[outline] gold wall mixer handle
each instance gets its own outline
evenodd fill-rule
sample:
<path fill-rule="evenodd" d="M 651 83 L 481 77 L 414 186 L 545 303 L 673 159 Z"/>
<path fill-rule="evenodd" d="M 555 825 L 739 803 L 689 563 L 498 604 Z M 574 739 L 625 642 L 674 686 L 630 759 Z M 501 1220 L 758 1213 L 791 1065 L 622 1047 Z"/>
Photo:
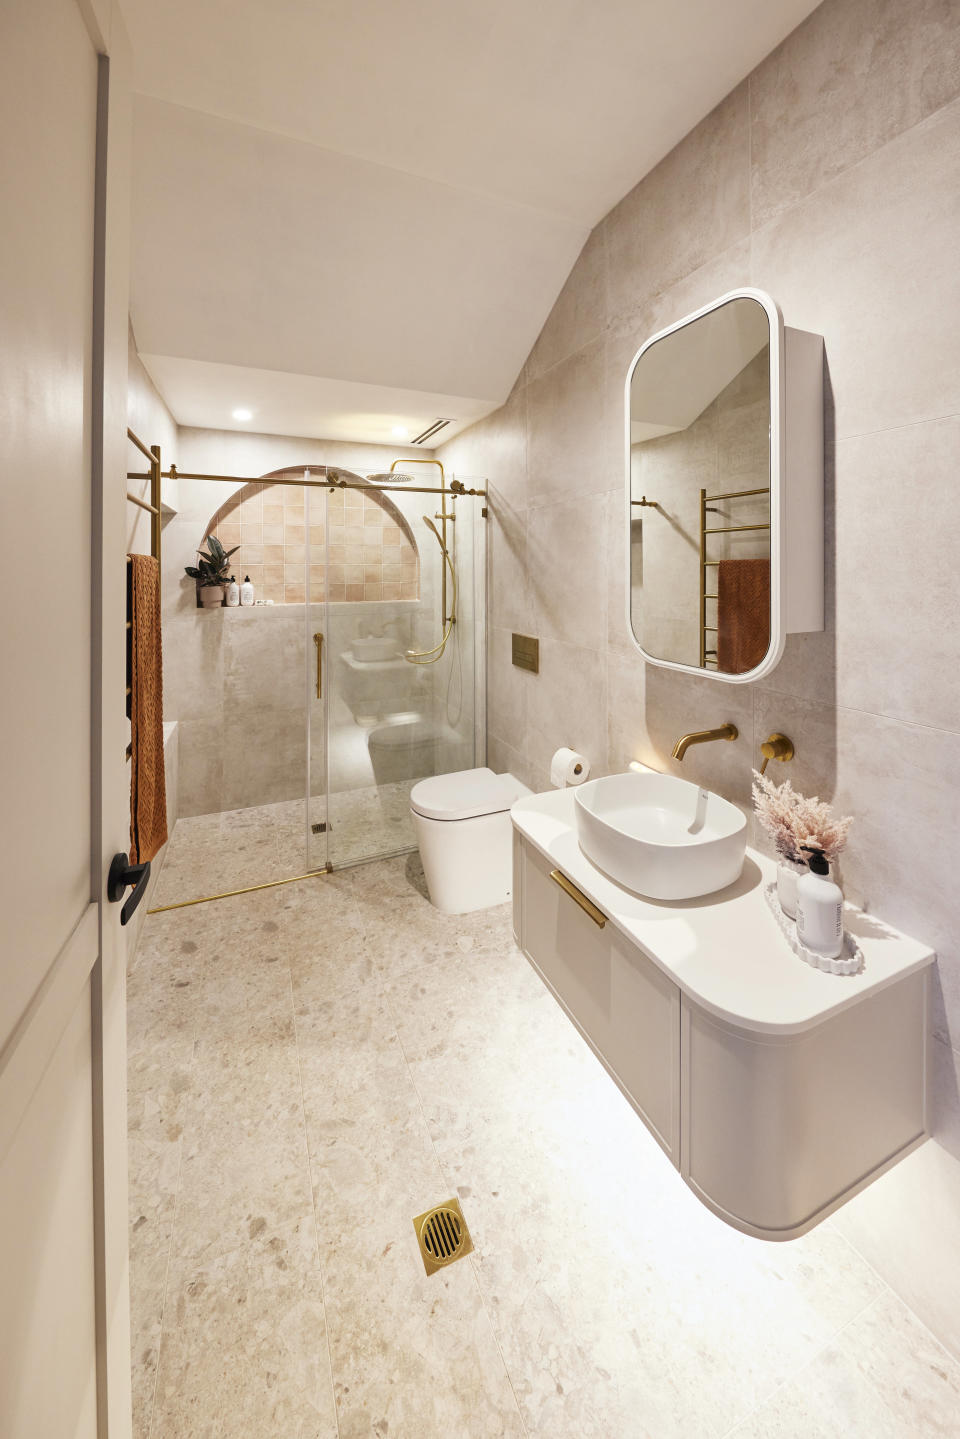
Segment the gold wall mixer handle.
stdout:
<path fill-rule="evenodd" d="M 315 632 L 313 638 L 316 650 L 316 698 L 322 698 L 322 659 L 323 641 L 324 637 L 322 632 Z"/>
<path fill-rule="evenodd" d="M 795 750 L 792 740 L 782 733 L 774 732 L 760 745 L 761 752 L 764 757 L 760 772 L 763 775 L 771 758 L 784 763 L 791 760 L 795 757 Z"/>

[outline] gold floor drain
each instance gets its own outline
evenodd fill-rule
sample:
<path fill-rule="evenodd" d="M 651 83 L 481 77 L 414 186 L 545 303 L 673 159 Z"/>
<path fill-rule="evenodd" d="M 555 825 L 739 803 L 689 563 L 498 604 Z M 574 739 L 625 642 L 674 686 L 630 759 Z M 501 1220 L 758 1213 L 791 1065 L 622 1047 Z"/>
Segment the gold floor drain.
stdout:
<path fill-rule="evenodd" d="M 453 1198 L 443 1204 L 436 1206 L 413 1219 L 425 1271 L 428 1275 L 448 1265 L 472 1251 L 473 1246 L 458 1198 Z"/>

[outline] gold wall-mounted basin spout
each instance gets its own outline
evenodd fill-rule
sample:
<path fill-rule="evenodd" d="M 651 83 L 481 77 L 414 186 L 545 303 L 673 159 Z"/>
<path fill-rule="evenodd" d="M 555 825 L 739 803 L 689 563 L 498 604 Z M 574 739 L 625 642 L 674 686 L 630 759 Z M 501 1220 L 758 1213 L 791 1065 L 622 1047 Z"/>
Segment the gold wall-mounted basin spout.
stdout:
<path fill-rule="evenodd" d="M 680 737 L 673 748 L 672 758 L 682 761 L 689 747 L 693 745 L 719 740 L 735 741 L 740 733 L 733 723 L 727 723 L 716 728 L 697 732 L 691 732 Z"/>

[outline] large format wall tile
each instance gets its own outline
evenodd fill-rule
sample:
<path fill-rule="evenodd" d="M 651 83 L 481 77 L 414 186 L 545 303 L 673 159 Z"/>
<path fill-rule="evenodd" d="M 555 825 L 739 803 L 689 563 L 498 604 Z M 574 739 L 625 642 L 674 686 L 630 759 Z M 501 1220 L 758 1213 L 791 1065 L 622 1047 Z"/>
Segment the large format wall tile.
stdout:
<path fill-rule="evenodd" d="M 546 788 L 551 756 L 562 745 L 586 755 L 595 776 L 607 772 L 607 726 L 606 661 L 597 651 L 572 645 L 551 638 L 540 641 L 540 672 L 527 694 L 528 755 L 535 772 L 540 778 L 539 788 Z"/>
<path fill-rule="evenodd" d="M 540 506 L 528 512 L 527 533 L 527 552 L 533 603 L 532 621 L 534 633 L 599 650 L 604 643 L 606 632 L 605 594 L 606 556 L 606 496 L 587 494 L 561 503 Z"/>
<path fill-rule="evenodd" d="M 609 469 L 612 454 L 611 437 L 603 403 L 605 384 L 605 346 L 599 339 L 527 385 L 528 463 L 528 505 L 539 505 L 579 496 L 583 501 L 610 488 Z"/>
<path fill-rule="evenodd" d="M 955 321 L 960 305 L 960 267 L 955 263 L 960 222 L 960 102 L 956 102 L 860 162 L 753 234 L 752 282 L 775 296 L 789 325 L 823 334 L 838 438 L 954 414 L 960 410 L 960 336 Z"/>
<path fill-rule="evenodd" d="M 657 167 L 611 211 L 603 222 L 607 237 L 608 309 L 611 315 L 621 314 L 672 285 L 750 232 L 749 184 L 749 101 L 747 84 L 740 85 L 659 163 Z"/>
<path fill-rule="evenodd" d="M 960 630 L 955 622 L 958 605 L 957 557 L 960 552 L 960 507 L 957 503 L 957 462 L 960 451 L 960 416 L 839 441 L 836 456 L 836 697 L 839 704 L 946 729 L 960 727 Z M 908 536 L 916 543 L 909 559 L 904 553 Z"/>
<path fill-rule="evenodd" d="M 757 227 L 960 94 L 960 9 L 949 0 L 838 0 L 820 6 L 750 77 L 752 124 L 752 215 Z"/>
<path fill-rule="evenodd" d="M 526 379 L 534 379 L 588 344 L 600 334 L 605 325 L 607 278 L 605 229 L 601 224 L 591 233 L 554 306 L 527 361 Z"/>

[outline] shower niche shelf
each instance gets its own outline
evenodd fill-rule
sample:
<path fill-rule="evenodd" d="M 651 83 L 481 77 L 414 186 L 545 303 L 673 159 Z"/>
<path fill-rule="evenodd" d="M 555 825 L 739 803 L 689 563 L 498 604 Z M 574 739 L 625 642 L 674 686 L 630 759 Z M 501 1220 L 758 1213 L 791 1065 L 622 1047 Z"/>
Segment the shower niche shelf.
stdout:
<path fill-rule="evenodd" d="M 845 922 L 864 952 L 864 972 L 848 976 L 829 975 L 803 964 L 784 942 L 762 892 L 775 873 L 774 863 L 749 849 L 741 880 L 715 895 L 672 903 L 644 900 L 607 878 L 580 852 L 571 790 L 524 798 L 514 805 L 514 925 L 518 945 L 691 1188 L 711 1210 L 734 1227 L 756 1237 L 782 1241 L 804 1233 L 928 1136 L 925 1087 L 928 977 L 935 957 L 931 949 L 848 906 Z"/>

